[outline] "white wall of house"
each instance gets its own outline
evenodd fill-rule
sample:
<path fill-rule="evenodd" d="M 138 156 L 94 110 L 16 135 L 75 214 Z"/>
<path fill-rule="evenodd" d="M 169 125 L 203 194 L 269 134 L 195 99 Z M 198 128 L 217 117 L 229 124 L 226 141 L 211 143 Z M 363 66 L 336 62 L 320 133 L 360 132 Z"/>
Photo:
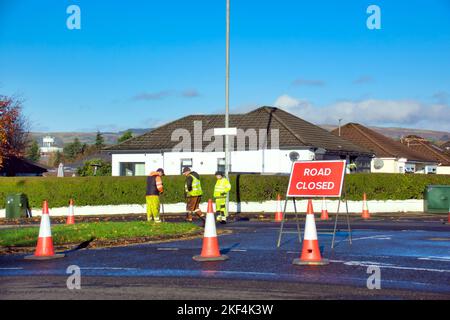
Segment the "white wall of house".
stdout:
<path fill-rule="evenodd" d="M 436 173 L 439 174 L 443 174 L 450 175 L 450 166 L 437 166 Z"/>
<path fill-rule="evenodd" d="M 112 154 L 112 176 L 121 176 L 121 163 L 145 163 L 145 174 L 162 167 L 167 175 L 179 175 L 181 171 L 181 163 L 182 159 L 192 159 L 192 169 L 201 174 L 213 174 L 218 168 L 218 159 L 225 158 L 225 152 L 167 152 L 163 153 L 148 153 Z M 288 154 L 292 151 L 298 152 L 300 156 L 299 160 L 310 160 L 314 159 L 314 152 L 308 150 L 291 150 L 265 149 L 267 150 L 243 151 L 235 151 L 231 152 L 231 171 L 235 172 L 264 173 L 289 173 L 291 169 L 291 162 Z"/>
<path fill-rule="evenodd" d="M 376 169 L 374 165 L 375 157 L 371 162 L 371 172 L 376 173 L 398 173 L 398 163 L 396 158 L 377 158 L 382 160 L 384 164 L 382 168 Z"/>
<path fill-rule="evenodd" d="M 409 170 L 417 174 L 439 173 L 435 164 L 427 163 L 414 162 L 410 162 L 405 158 L 378 158 L 383 160 L 384 164 L 382 168 L 378 169 L 374 168 L 375 157 L 371 162 L 371 173 L 405 173 Z M 441 174 L 446 174 L 441 172 L 448 172 L 445 168 L 440 170 Z"/>

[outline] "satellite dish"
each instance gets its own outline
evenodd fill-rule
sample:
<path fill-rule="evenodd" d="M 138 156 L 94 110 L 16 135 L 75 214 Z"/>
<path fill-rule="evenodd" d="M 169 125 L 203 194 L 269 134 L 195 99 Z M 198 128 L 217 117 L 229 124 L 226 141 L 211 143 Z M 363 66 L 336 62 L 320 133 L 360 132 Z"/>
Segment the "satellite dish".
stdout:
<path fill-rule="evenodd" d="M 383 168 L 384 164 L 384 161 L 382 159 L 376 158 L 374 160 L 374 168 L 378 170 L 379 169 Z"/>
<path fill-rule="evenodd" d="M 289 153 L 289 157 L 292 162 L 296 161 L 298 160 L 300 156 L 298 152 L 293 151 Z"/>

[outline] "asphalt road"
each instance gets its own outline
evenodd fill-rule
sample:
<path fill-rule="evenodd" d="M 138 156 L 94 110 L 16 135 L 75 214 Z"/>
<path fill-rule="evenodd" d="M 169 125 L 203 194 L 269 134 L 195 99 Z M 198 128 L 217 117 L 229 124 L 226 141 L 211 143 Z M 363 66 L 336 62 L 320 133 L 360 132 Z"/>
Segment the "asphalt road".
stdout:
<path fill-rule="evenodd" d="M 330 264 L 325 266 L 292 266 L 292 260 L 299 257 L 301 248 L 293 222 L 287 223 L 287 230 L 294 233 L 285 234 L 280 248 L 275 247 L 280 224 L 265 222 L 241 221 L 219 227 L 233 231 L 219 238 L 222 251 L 231 257 L 228 261 L 201 263 L 192 260 L 192 256 L 200 254 L 202 239 L 101 249 L 85 249 L 67 253 L 66 258 L 49 261 L 25 261 L 22 255 L 0 256 L 0 299 L 7 299 L 330 299 L 450 299 L 450 227 L 436 219 L 428 221 L 384 219 L 366 221 L 352 220 L 353 242 L 350 246 L 344 222 L 340 223 L 336 247 L 331 251 L 332 223 L 317 222 L 320 246 L 324 257 L 330 259 Z M 81 290 L 69 290 L 66 286 L 66 270 L 71 264 L 81 267 Z M 368 270 L 372 265 L 380 268 L 381 289 L 368 290 L 367 286 Z"/>

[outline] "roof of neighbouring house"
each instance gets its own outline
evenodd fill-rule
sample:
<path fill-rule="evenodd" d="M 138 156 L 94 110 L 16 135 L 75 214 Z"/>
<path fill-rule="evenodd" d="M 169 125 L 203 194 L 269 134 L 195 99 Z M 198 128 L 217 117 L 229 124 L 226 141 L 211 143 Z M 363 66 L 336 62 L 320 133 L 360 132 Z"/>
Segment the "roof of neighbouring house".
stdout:
<path fill-rule="evenodd" d="M 48 171 L 46 167 L 40 164 L 38 164 L 24 158 L 14 157 L 16 156 L 12 156 L 4 159 L 3 167 L 0 170 L 0 175 L 12 176 L 21 175 L 42 175 L 43 173 Z"/>
<path fill-rule="evenodd" d="M 442 165 L 446 166 L 450 166 L 450 154 L 446 154 L 444 150 L 440 147 L 431 143 L 431 142 L 419 136 L 413 135 L 409 135 L 401 139 L 401 143 L 402 143 L 411 149 L 423 155 L 427 155 L 431 157 L 436 161 Z"/>
<path fill-rule="evenodd" d="M 85 162 L 91 160 L 98 159 L 111 163 L 112 161 L 112 157 L 110 154 L 102 152 L 96 152 L 94 153 L 89 155 L 72 163 L 66 164 L 64 165 L 71 168 L 78 168 L 84 166 Z"/>
<path fill-rule="evenodd" d="M 450 141 L 449 141 L 442 143 L 440 146 L 440 148 L 447 152 L 449 152 L 450 150 Z"/>
<path fill-rule="evenodd" d="M 269 133 L 267 136 L 267 145 L 270 149 L 271 143 L 270 129 L 279 129 L 279 147 L 283 149 L 309 147 L 323 148 L 329 152 L 371 155 L 370 151 L 351 142 L 335 136 L 328 131 L 283 110 L 272 107 L 261 107 L 250 112 L 243 114 L 231 114 L 229 117 L 229 126 L 244 130 L 253 129 L 257 131 L 261 129 L 266 129 Z M 122 143 L 103 149 L 112 152 L 137 152 L 148 151 L 171 150 L 178 144 L 180 140 L 172 141 L 172 134 L 177 130 L 187 130 L 193 138 L 194 136 L 194 121 L 201 121 L 203 135 L 207 129 L 212 135 L 212 129 L 224 127 L 224 115 L 190 115 L 169 123 L 144 134 L 130 139 Z M 202 150 L 211 143 L 210 141 L 191 141 L 191 150 L 201 149 Z M 246 143 L 246 150 L 248 150 L 248 143 Z"/>
<path fill-rule="evenodd" d="M 412 161 L 435 162 L 434 158 L 433 158 L 428 155 L 423 155 L 414 151 L 401 143 L 383 135 L 357 123 L 349 123 L 341 127 L 341 137 L 342 137 L 360 146 L 370 150 L 378 157 L 389 158 L 405 158 Z M 337 136 L 339 135 L 339 129 L 336 129 L 331 132 Z"/>

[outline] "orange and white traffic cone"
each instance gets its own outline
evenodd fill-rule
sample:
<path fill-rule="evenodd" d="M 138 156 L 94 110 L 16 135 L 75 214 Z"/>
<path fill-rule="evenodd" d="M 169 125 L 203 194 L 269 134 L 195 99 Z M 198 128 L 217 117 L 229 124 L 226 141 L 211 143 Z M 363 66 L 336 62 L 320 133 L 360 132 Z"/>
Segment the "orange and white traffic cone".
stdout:
<path fill-rule="evenodd" d="M 321 220 L 328 220 L 329 218 L 327 207 L 326 199 L 324 197 L 322 200 Z"/>
<path fill-rule="evenodd" d="M 449 205 L 448 215 L 448 219 L 447 223 L 450 224 L 450 207 Z"/>
<path fill-rule="evenodd" d="M 283 219 L 283 214 L 281 210 L 281 198 L 279 193 L 277 196 L 277 206 L 275 214 L 275 222 L 281 222 Z"/>
<path fill-rule="evenodd" d="M 367 203 L 367 199 L 365 191 L 363 194 L 363 204 L 362 215 L 362 219 L 370 219 L 370 215 Z"/>
<path fill-rule="evenodd" d="M 307 212 L 305 226 L 305 231 L 302 251 L 300 259 L 294 259 L 292 264 L 299 265 L 325 265 L 330 263 L 327 259 L 322 259 L 320 251 L 319 246 L 315 221 L 314 213 L 311 198 L 308 202 Z"/>
<path fill-rule="evenodd" d="M 50 259 L 61 258 L 65 256 L 64 254 L 54 254 L 53 242 L 51 232 L 51 226 L 50 222 L 48 206 L 48 202 L 45 200 L 43 204 L 43 210 L 40 225 L 38 240 L 34 255 L 30 255 L 25 257 L 25 259 L 30 260 L 46 260 Z"/>
<path fill-rule="evenodd" d="M 229 256 L 221 255 L 217 236 L 216 227 L 216 223 L 214 215 L 212 199 L 209 199 L 206 217 L 204 234 L 203 243 L 201 254 L 193 257 L 194 260 L 199 261 L 220 261 L 227 260 Z"/>
<path fill-rule="evenodd" d="M 69 204 L 69 213 L 67 217 L 66 222 L 67 225 L 74 224 L 75 224 L 74 213 L 74 203 L 73 199 L 70 199 Z"/>

